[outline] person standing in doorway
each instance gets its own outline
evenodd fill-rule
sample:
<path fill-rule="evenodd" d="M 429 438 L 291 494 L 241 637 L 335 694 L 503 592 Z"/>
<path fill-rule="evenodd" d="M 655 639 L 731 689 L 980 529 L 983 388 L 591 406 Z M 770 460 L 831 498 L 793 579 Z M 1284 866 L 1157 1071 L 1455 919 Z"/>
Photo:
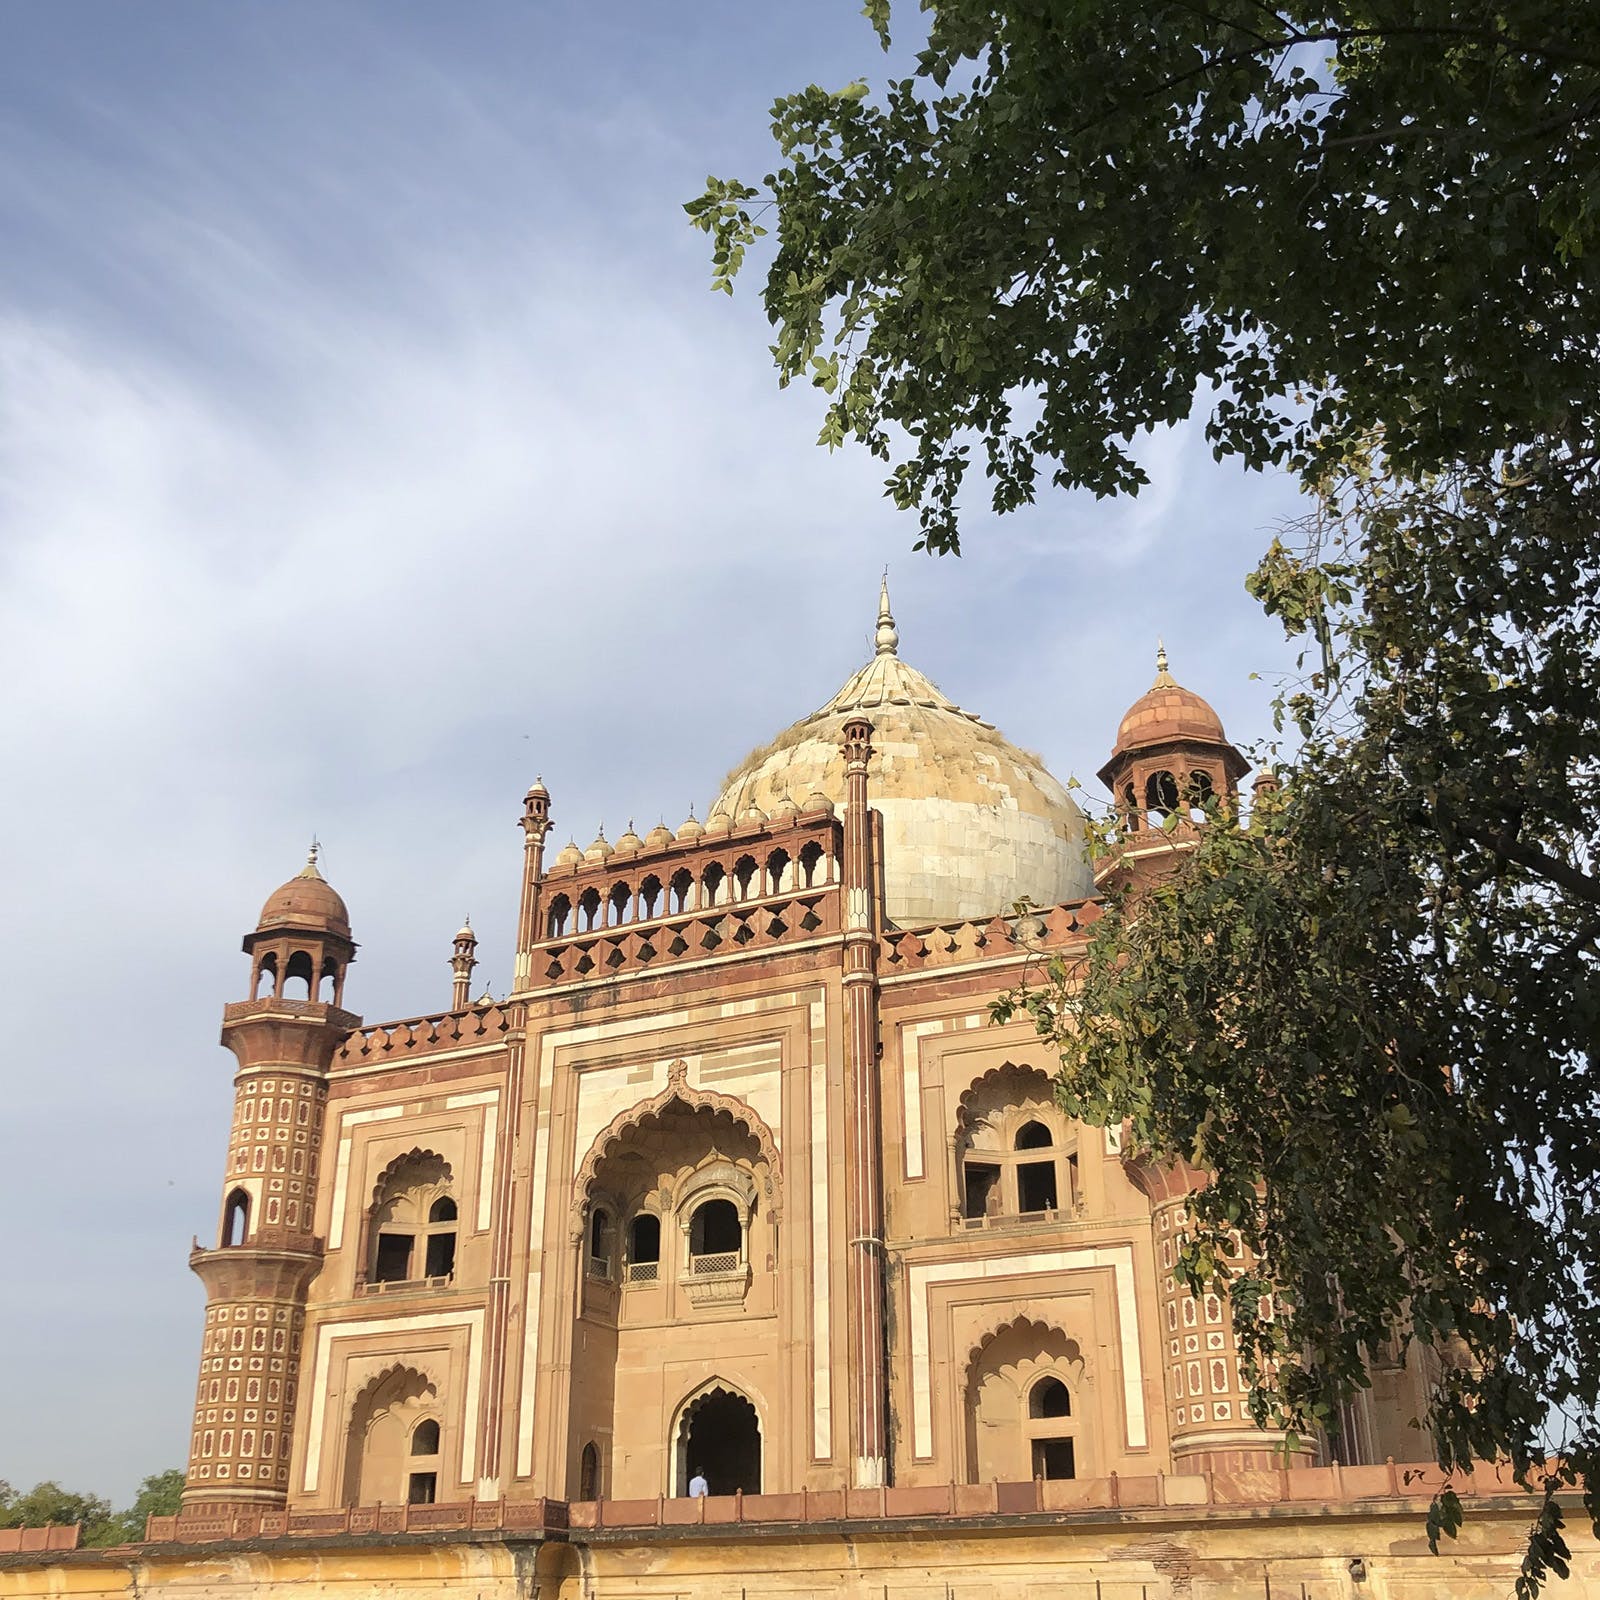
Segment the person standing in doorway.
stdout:
<path fill-rule="evenodd" d="M 708 1483 L 702 1472 L 698 1468 L 690 1479 L 688 1487 L 688 1493 L 690 1497 L 707 1497 L 709 1493 Z"/>

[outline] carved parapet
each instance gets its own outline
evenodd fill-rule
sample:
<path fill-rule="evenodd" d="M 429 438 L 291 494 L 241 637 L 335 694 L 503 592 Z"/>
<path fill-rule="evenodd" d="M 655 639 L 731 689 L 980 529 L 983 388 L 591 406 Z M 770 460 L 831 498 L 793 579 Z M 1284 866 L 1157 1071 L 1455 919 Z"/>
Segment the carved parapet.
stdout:
<path fill-rule="evenodd" d="M 514 1024 L 512 1006 L 505 1004 L 489 1003 L 454 1012 L 447 1012 L 369 1026 L 349 1034 L 333 1058 L 333 1069 L 404 1059 L 475 1044 L 492 1043 L 503 1037 Z"/>
<path fill-rule="evenodd" d="M 838 888 L 834 885 L 762 898 L 735 901 L 637 923 L 555 938 L 535 945 L 530 955 L 528 987 L 544 988 L 640 972 L 695 960 L 738 957 L 839 933 Z"/>
<path fill-rule="evenodd" d="M 1097 902 L 1085 901 L 1029 910 L 1023 914 L 903 929 L 891 927 L 880 935 L 880 967 L 886 974 L 968 964 L 1025 952 L 1060 949 L 1079 942 L 1102 914 Z"/>

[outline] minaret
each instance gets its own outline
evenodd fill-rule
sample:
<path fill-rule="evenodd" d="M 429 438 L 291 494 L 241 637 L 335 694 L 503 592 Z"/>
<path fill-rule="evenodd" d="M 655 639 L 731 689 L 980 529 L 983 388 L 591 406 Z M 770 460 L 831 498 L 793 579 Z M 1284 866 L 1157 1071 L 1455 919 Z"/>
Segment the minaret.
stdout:
<path fill-rule="evenodd" d="M 454 938 L 453 951 L 450 961 L 453 975 L 452 1012 L 466 1009 L 469 1003 L 471 975 L 477 963 L 475 952 L 478 941 L 470 926 L 469 916 Z"/>
<path fill-rule="evenodd" d="M 236 1056 L 235 1110 L 215 1248 L 194 1247 L 189 1263 L 207 1288 L 206 1327 L 184 1501 L 185 1508 L 231 1504 L 270 1509 L 286 1504 L 291 1443 L 300 1383 L 306 1289 L 321 1263 L 322 1241 L 312 1233 L 329 1064 L 338 1045 L 362 1020 L 341 1009 L 345 973 L 356 952 L 343 900 L 321 877 L 314 844 L 305 868 L 268 898 L 256 928 L 242 943 L 251 960 L 250 998 L 225 1006 L 221 1040 Z"/>
<path fill-rule="evenodd" d="M 527 988 L 532 947 L 540 938 L 540 923 L 543 851 L 551 823 L 550 795 L 540 776 L 526 793 L 521 823 L 525 837 L 525 856 L 512 987 L 513 995 Z"/>
<path fill-rule="evenodd" d="M 854 1486 L 875 1487 L 888 1483 L 886 1412 L 886 1349 L 877 960 L 877 873 L 874 861 L 872 818 L 868 808 L 868 766 L 872 752 L 870 721 L 853 716 L 843 728 L 846 781 L 843 870 L 845 969 L 843 979 L 846 1054 L 848 1269 L 849 1372 Z M 897 643 L 885 585 L 879 609 L 878 649 L 889 654 Z"/>
<path fill-rule="evenodd" d="M 1249 765 L 1229 741 L 1212 706 L 1174 680 L 1164 646 L 1158 643 L 1155 682 L 1122 718 L 1113 754 L 1099 775 L 1115 797 L 1119 821 L 1117 845 L 1096 872 L 1097 887 L 1138 888 L 1170 874 L 1195 847 L 1208 815 L 1224 826 L 1234 825 L 1239 783 Z M 1159 1321 L 1174 1471 L 1264 1469 L 1282 1464 L 1280 1435 L 1257 1429 L 1247 1410 L 1229 1304 L 1220 1291 L 1194 1297 L 1174 1273 L 1191 1199 L 1208 1181 L 1208 1174 L 1181 1159 L 1162 1161 L 1129 1150 L 1123 1157 L 1124 1170 L 1149 1201 L 1159 1286 Z"/>

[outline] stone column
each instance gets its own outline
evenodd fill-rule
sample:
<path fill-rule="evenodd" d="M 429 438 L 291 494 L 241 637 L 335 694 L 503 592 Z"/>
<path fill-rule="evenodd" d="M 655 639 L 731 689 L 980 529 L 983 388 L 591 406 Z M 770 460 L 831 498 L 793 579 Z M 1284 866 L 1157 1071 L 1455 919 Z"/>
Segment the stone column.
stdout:
<path fill-rule="evenodd" d="M 888 1482 L 883 1220 L 877 959 L 877 896 L 867 778 L 871 747 L 871 723 L 856 717 L 845 725 L 846 791 L 842 885 L 844 912 L 845 1095 L 847 1108 L 848 1336 L 853 1484 L 873 1488 Z"/>

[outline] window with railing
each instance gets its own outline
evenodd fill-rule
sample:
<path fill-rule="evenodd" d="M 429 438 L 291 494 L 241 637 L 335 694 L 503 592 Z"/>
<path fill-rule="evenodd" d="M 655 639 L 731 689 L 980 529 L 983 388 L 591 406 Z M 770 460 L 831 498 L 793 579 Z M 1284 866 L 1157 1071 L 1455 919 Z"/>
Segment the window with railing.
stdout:
<path fill-rule="evenodd" d="M 661 1219 L 653 1213 L 645 1211 L 634 1216 L 629 1228 L 629 1239 L 627 1281 L 638 1285 L 659 1282 L 661 1247 Z"/>

